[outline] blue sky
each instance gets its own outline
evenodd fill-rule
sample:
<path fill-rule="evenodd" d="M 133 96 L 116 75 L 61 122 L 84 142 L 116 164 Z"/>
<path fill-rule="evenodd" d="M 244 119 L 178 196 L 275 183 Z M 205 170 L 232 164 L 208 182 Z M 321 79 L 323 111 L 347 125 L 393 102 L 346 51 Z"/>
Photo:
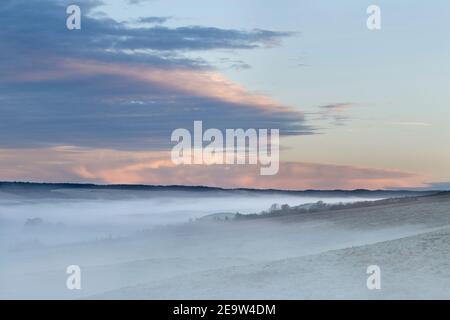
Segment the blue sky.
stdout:
<path fill-rule="evenodd" d="M 70 1 L 82 7 L 82 30 L 65 30 L 65 1 L 7 1 L 0 5 L 2 49 L 0 67 L 0 110 L 4 120 L 1 126 L 0 161 L 4 180 L 80 181 L 120 183 L 195 184 L 291 188 L 353 188 L 426 187 L 450 181 L 450 154 L 446 145 L 450 138 L 449 117 L 450 44 L 448 40 L 449 3 L 445 1 L 338 1 L 118 1 Z M 163 154 L 171 147 L 168 137 L 174 128 L 192 126 L 193 120 L 203 120 L 207 126 L 219 128 L 280 128 L 282 133 L 281 175 L 270 180 L 254 177 L 251 169 L 235 168 L 229 179 L 223 179 L 225 168 L 199 167 L 192 178 L 185 174 L 193 169 L 173 168 Z M 371 31 L 366 28 L 366 9 L 371 3 L 381 7 L 382 30 Z M 30 153 L 40 161 L 28 163 Z M 289 178 L 296 174 L 295 183 Z"/>

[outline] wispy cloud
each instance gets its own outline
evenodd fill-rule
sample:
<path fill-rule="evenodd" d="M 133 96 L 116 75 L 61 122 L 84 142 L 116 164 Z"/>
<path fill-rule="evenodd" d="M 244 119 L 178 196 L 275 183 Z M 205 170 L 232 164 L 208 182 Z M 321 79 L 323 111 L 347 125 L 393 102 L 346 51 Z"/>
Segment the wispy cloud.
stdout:
<path fill-rule="evenodd" d="M 171 18 L 169 17 L 142 17 L 138 19 L 137 18 L 137 22 L 141 23 L 154 24 L 162 24 L 166 22 Z"/>
<path fill-rule="evenodd" d="M 406 121 L 395 121 L 393 122 L 389 122 L 388 124 L 396 126 L 413 126 L 424 127 L 431 126 L 431 124 L 429 123 L 424 122 Z"/>
<path fill-rule="evenodd" d="M 316 109 L 317 111 L 307 113 L 313 116 L 312 120 L 325 121 L 330 121 L 334 125 L 342 125 L 346 123 L 350 119 L 346 111 L 354 106 L 356 104 L 348 102 L 342 103 L 332 103 L 324 105 L 317 106 Z"/>

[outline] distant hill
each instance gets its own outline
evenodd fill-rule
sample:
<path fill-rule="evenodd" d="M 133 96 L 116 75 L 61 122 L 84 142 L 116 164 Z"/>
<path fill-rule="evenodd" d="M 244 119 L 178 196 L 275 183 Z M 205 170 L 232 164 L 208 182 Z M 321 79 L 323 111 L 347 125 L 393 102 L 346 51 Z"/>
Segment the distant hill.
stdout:
<path fill-rule="evenodd" d="M 0 182 L 0 192 L 15 193 L 51 193 L 56 190 L 105 191 L 109 190 L 124 191 L 168 191 L 213 193 L 218 192 L 230 194 L 236 193 L 279 194 L 318 197 L 361 197 L 372 198 L 393 197 L 416 196 L 432 195 L 442 191 L 419 191 L 397 190 L 368 190 L 364 189 L 348 190 L 286 190 L 241 188 L 227 189 L 218 187 L 198 186 L 172 185 L 143 185 L 121 184 L 102 185 L 94 184 L 68 183 L 46 183 L 24 182 Z"/>

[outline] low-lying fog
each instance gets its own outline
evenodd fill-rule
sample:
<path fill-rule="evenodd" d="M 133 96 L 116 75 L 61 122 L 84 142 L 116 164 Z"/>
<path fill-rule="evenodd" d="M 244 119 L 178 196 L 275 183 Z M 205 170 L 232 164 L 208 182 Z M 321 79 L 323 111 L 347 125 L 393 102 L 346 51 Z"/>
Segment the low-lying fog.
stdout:
<path fill-rule="evenodd" d="M 29 236 L 34 240 L 38 240 L 45 243 L 65 243 L 109 237 L 125 236 L 131 233 L 140 231 L 160 225 L 183 223 L 211 214 L 225 212 L 246 214 L 253 213 L 258 213 L 269 208 L 274 203 L 280 204 L 297 205 L 316 202 L 320 200 L 329 203 L 364 201 L 369 199 L 354 197 L 336 198 L 294 196 L 279 194 L 247 194 L 243 195 L 211 194 L 176 192 L 150 193 L 146 196 L 134 196 L 129 194 L 115 198 L 114 191 L 107 195 L 103 192 L 100 199 L 85 199 L 74 191 L 72 196 L 67 198 L 41 198 L 9 197 L 3 193 L 0 199 L 0 227 L 3 235 L 2 246 L 7 244 L 12 245 L 26 241 Z M 66 195 L 71 193 L 66 191 Z"/>
<path fill-rule="evenodd" d="M 362 201 L 387 196 L 382 193 L 368 195 L 369 199 L 361 197 L 308 197 L 304 195 L 270 192 L 192 191 L 159 191 L 68 189 L 35 190 L 0 192 L 0 298 L 74 299 L 78 298 L 197 299 L 212 299 L 361 298 L 448 297 L 448 262 L 450 258 L 450 217 L 448 213 L 450 196 L 414 198 L 408 201 L 346 210 L 315 212 L 264 219 L 246 219 L 230 222 L 201 219 L 193 224 L 188 221 L 212 214 L 226 212 L 248 214 L 268 210 L 273 203 L 293 206 L 321 201 L 328 203 Z M 383 271 L 383 290 L 377 293 L 366 288 L 366 267 L 379 264 Z M 78 265 L 81 271 L 81 290 L 70 290 L 67 286 L 67 266 Z M 420 277 L 421 281 L 411 281 L 415 277 Z"/>

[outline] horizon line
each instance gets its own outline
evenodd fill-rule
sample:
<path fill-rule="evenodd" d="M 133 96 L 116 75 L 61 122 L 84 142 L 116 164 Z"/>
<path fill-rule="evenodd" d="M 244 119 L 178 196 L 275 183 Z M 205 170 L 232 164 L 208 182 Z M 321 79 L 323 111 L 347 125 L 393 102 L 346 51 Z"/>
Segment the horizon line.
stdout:
<path fill-rule="evenodd" d="M 61 185 L 85 187 L 126 187 L 163 188 L 194 188 L 213 189 L 227 191 L 266 191 L 289 192 L 437 192 L 435 193 L 450 191 L 450 190 L 440 189 L 413 189 L 415 188 L 408 189 L 404 188 L 388 189 L 368 189 L 364 188 L 348 189 L 276 189 L 270 188 L 266 189 L 262 188 L 253 188 L 243 187 L 229 188 L 216 186 L 200 185 L 187 185 L 177 184 L 173 185 L 167 184 L 168 185 L 160 184 L 106 184 L 82 182 L 54 182 L 20 181 L 0 181 L 0 186 L 5 184 L 30 185 Z"/>

